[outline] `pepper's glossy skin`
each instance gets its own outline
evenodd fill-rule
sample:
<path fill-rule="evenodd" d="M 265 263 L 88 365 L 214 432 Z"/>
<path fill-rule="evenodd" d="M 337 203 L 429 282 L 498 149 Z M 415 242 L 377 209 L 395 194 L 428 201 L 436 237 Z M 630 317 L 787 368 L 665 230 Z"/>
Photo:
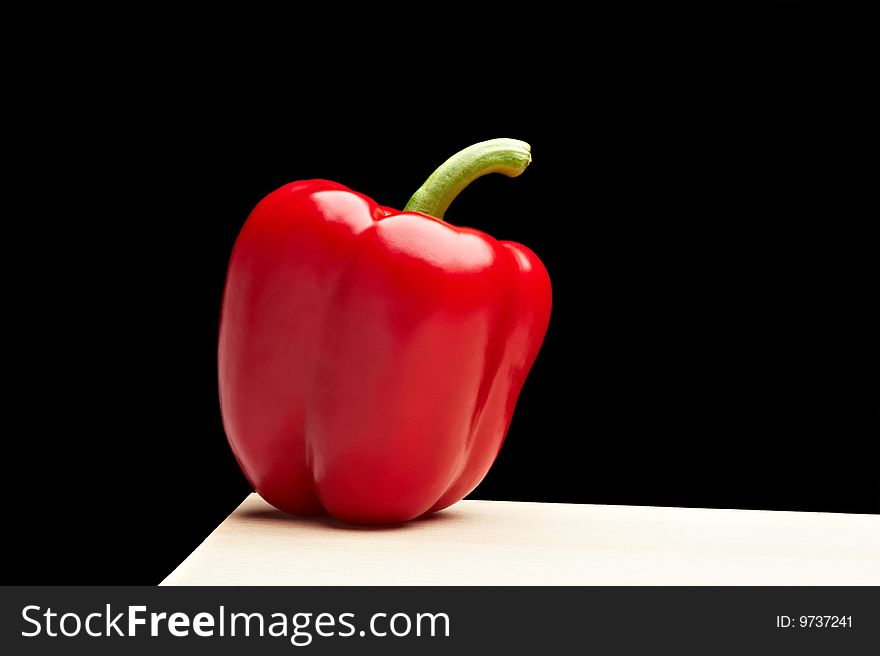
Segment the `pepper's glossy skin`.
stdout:
<path fill-rule="evenodd" d="M 344 521 L 368 524 L 402 522 L 451 505 L 474 489 L 490 469 L 507 431 L 519 392 L 544 338 L 551 309 L 551 286 L 545 267 L 528 248 L 416 213 L 398 213 L 336 183 L 315 180 L 290 183 L 270 194 L 251 213 L 236 242 L 228 270 L 219 337 L 219 385 L 224 426 L 232 449 L 249 481 L 264 499 L 282 511 L 300 515 L 329 514 Z"/>

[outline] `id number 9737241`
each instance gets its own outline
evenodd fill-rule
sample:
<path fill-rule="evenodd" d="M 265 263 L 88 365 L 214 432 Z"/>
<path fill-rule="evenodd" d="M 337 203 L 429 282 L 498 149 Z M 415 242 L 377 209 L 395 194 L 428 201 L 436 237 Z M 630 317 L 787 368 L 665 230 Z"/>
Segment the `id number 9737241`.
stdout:
<path fill-rule="evenodd" d="M 776 628 L 852 628 L 853 624 L 852 616 L 818 615 L 801 615 L 797 616 L 779 615 L 776 618 Z"/>

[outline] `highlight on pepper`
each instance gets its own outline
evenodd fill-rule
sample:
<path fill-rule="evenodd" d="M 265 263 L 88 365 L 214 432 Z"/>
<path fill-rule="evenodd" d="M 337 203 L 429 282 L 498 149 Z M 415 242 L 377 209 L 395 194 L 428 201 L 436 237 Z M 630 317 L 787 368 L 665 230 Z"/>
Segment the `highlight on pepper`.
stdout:
<path fill-rule="evenodd" d="M 319 180 L 294 181 L 269 194 L 251 212 L 236 241 L 229 264 L 221 314 L 218 357 L 220 399 L 224 427 L 233 452 L 250 484 L 266 501 L 282 511 L 298 515 L 329 514 L 343 521 L 365 524 L 398 523 L 450 506 L 471 492 L 486 475 L 503 443 L 520 390 L 544 340 L 551 309 L 551 285 L 545 266 L 527 247 L 444 222 L 444 213 L 457 195 L 479 176 L 495 172 L 515 178 L 531 161 L 529 145 L 514 139 L 493 139 L 466 148 L 443 163 L 399 212 L 334 182 Z"/>

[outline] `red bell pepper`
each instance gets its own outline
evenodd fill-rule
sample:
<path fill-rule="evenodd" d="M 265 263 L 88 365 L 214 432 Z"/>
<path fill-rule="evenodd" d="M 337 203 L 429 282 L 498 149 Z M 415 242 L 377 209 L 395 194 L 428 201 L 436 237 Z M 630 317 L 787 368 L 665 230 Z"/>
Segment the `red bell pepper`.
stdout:
<path fill-rule="evenodd" d="M 443 222 L 443 214 L 456 195 L 474 179 L 491 171 L 517 177 L 531 160 L 527 143 L 498 138 L 466 148 L 439 167 L 400 213 L 341 185 L 323 180 L 295 181 L 269 194 L 254 208 L 236 241 L 228 270 L 219 336 L 219 388 L 224 426 L 233 452 L 250 483 L 265 500 L 282 511 L 299 515 L 328 514 L 352 523 L 397 523 L 447 507 L 471 492 L 486 475 L 503 442 L 519 392 L 544 338 L 551 309 L 551 283 L 542 262 L 526 247 Z"/>

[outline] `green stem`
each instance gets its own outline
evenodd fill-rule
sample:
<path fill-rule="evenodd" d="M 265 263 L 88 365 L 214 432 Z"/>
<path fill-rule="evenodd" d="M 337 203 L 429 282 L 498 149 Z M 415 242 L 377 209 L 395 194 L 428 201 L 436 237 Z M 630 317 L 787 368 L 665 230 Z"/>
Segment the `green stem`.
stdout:
<path fill-rule="evenodd" d="M 490 173 L 501 173 L 509 177 L 515 177 L 521 174 L 531 161 L 530 145 L 522 141 L 500 138 L 477 143 L 455 154 L 440 166 L 413 195 L 405 207 L 403 211 L 415 211 L 435 217 L 442 220 L 448 207 L 461 191 L 477 178 Z"/>

